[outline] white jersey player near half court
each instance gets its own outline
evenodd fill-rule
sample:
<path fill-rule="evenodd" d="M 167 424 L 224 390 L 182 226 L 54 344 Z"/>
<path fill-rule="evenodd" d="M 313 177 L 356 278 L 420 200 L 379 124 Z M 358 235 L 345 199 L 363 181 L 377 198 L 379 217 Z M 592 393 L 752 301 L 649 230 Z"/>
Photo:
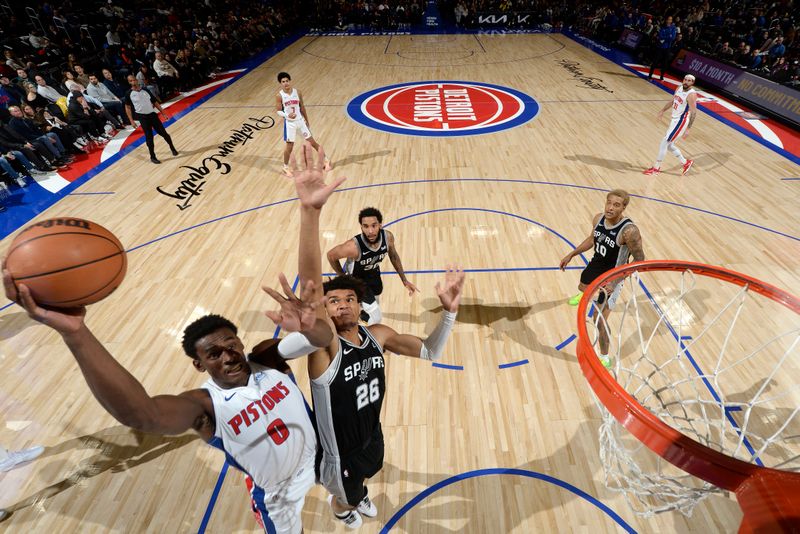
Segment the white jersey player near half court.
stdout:
<path fill-rule="evenodd" d="M 283 156 L 283 172 L 286 176 L 291 177 L 292 171 L 289 166 L 290 158 L 298 131 L 302 136 L 300 142 L 307 140 L 315 150 L 319 151 L 319 145 L 313 137 L 308 124 L 307 114 L 300 91 L 293 87 L 290 74 L 286 72 L 280 72 L 277 77 L 281 87 L 276 96 L 275 104 L 277 114 L 284 118 L 284 136 L 285 146 Z M 331 166 L 329 160 L 325 158 L 325 170 L 330 170 Z"/>
<path fill-rule="evenodd" d="M 697 94 L 693 87 L 695 82 L 695 77 L 688 73 L 673 95 L 673 99 L 662 108 L 657 115 L 659 120 L 668 109 L 672 107 L 672 120 L 665 136 L 661 142 L 657 158 L 653 166 L 643 172 L 647 175 L 658 175 L 661 171 L 661 165 L 666 153 L 667 149 L 680 160 L 682 167 L 682 175 L 686 175 L 693 164 L 693 160 L 685 158 L 675 144 L 678 139 L 687 137 L 697 114 L 697 108 L 696 104 Z"/>

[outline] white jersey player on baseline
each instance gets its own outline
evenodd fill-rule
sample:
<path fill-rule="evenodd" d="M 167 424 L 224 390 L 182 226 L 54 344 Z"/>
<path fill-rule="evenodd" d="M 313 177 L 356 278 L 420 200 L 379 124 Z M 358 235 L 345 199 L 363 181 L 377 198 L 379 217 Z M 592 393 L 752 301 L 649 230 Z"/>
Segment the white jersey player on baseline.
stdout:
<path fill-rule="evenodd" d="M 661 109 L 658 114 L 659 121 L 668 108 L 672 107 L 672 120 L 665 136 L 661 142 L 657 159 L 652 167 L 642 172 L 646 175 L 658 175 L 661 170 L 661 165 L 667 149 L 680 160 L 682 167 L 682 175 L 686 175 L 693 164 L 693 160 L 685 158 L 675 144 L 678 139 L 687 137 L 697 114 L 697 94 L 694 88 L 695 77 L 688 73 L 684 78 L 682 84 L 675 92 L 672 100 Z"/>

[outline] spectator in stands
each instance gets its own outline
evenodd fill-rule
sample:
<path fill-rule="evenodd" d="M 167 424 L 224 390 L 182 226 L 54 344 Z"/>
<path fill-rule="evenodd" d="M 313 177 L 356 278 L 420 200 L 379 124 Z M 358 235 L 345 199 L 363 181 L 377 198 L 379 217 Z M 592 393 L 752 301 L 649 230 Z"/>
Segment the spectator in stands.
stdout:
<path fill-rule="evenodd" d="M 122 44 L 121 38 L 117 30 L 113 29 L 111 25 L 107 26 L 108 31 L 106 34 L 106 41 L 109 48 L 113 48 L 121 46 Z"/>
<path fill-rule="evenodd" d="M 655 51 L 648 76 L 648 80 L 652 79 L 656 67 L 660 68 L 660 79 L 663 80 L 671 55 L 671 48 L 677 34 L 677 30 L 673 22 L 672 16 L 667 16 L 665 23 L 658 31 Z"/>
<path fill-rule="evenodd" d="M 733 62 L 741 67 L 746 67 L 750 64 L 751 60 L 751 49 L 750 45 L 742 43 L 744 46 L 740 53 L 734 57 Z"/>
<path fill-rule="evenodd" d="M 57 165 L 64 165 L 69 163 L 73 160 L 67 154 L 65 148 L 58 137 L 55 133 L 45 133 L 34 124 L 32 120 L 25 118 L 20 106 L 12 106 L 8 108 L 12 116 L 11 120 L 8 122 L 9 127 L 31 144 L 38 147 L 43 146 L 53 156 L 48 158 Z"/>
<path fill-rule="evenodd" d="M 84 87 L 87 87 L 89 84 L 89 76 L 85 71 L 83 66 L 79 64 L 75 64 L 74 67 L 75 76 L 75 80 Z"/>
<path fill-rule="evenodd" d="M 36 109 L 46 108 L 50 102 L 39 94 L 36 86 L 28 82 L 25 86 L 27 92 L 26 97 L 23 101 L 24 103 L 29 105 Z"/>
<path fill-rule="evenodd" d="M 111 71 L 108 69 L 103 69 L 102 72 L 104 78 L 102 82 L 109 90 L 116 97 L 121 100 L 127 92 L 118 82 L 116 82 Z"/>
<path fill-rule="evenodd" d="M 170 94 L 174 91 L 178 84 L 179 74 L 176 68 L 166 60 L 163 53 L 159 51 L 155 53 L 155 59 L 153 63 L 153 69 L 158 77 L 158 84 L 163 90 L 165 96 Z"/>
<path fill-rule="evenodd" d="M 36 91 L 38 94 L 49 102 L 54 103 L 60 98 L 65 96 L 54 88 L 48 85 L 46 81 L 43 76 L 38 74 L 34 76 L 36 83 Z"/>
<path fill-rule="evenodd" d="M 89 74 L 90 85 L 86 87 L 86 93 L 90 96 L 99 101 L 103 107 L 107 109 L 113 116 L 118 118 L 118 122 L 126 123 L 127 120 L 121 100 L 114 95 L 104 84 L 101 84 L 95 74 Z"/>
<path fill-rule="evenodd" d="M 70 125 L 79 126 L 83 132 L 87 133 L 91 140 L 99 144 L 106 144 L 110 138 L 105 132 L 105 120 L 100 117 L 86 100 L 83 94 L 79 91 L 72 91 L 70 101 L 68 107 L 68 120 Z"/>
<path fill-rule="evenodd" d="M 70 154 L 78 154 L 82 152 L 88 152 L 85 140 L 81 139 L 77 128 L 71 127 L 62 121 L 50 114 L 47 110 L 43 109 L 36 111 L 26 105 L 23 109 L 26 118 L 30 118 L 41 130 L 47 133 L 55 133 L 59 138 Z"/>
<path fill-rule="evenodd" d="M 118 130 L 122 128 L 121 121 L 105 108 L 101 101 L 88 94 L 86 88 L 80 84 L 74 81 L 65 82 L 70 92 L 67 96 L 67 102 L 68 110 L 75 93 L 81 94 L 84 98 L 93 113 L 103 119 L 103 127 L 107 121 L 112 127 Z"/>
<path fill-rule="evenodd" d="M 0 76 L 0 85 L 5 91 L 10 99 L 11 103 L 20 103 L 25 97 L 25 92 L 19 87 L 11 83 L 11 81 L 8 76 L 2 75 L 4 76 Z"/>
<path fill-rule="evenodd" d="M 20 69 L 24 70 L 25 67 L 15 58 L 15 54 L 13 50 L 7 49 L 4 52 L 6 60 L 5 63 L 10 67 L 16 71 Z"/>
<path fill-rule="evenodd" d="M 788 81 L 790 76 L 789 72 L 789 63 L 787 63 L 785 57 L 780 57 L 770 72 L 770 78 L 774 81 L 782 84 Z"/>
<path fill-rule="evenodd" d="M 777 36 L 770 47 L 768 53 L 769 61 L 770 65 L 776 65 L 779 58 L 783 57 L 786 51 L 786 48 L 784 44 L 784 38 L 781 36 Z"/>
<path fill-rule="evenodd" d="M 12 129 L 6 122 L 0 122 L 0 150 L 4 153 L 11 152 L 16 155 L 16 151 L 22 153 L 26 159 L 33 163 L 36 169 L 33 174 L 44 174 L 55 170 L 46 156 L 41 153 L 40 149 L 29 143 Z M 49 154 L 46 149 L 42 148 L 44 150 Z"/>
<path fill-rule="evenodd" d="M 24 69 L 17 69 L 17 77 L 13 81 L 19 88 L 26 92 L 27 92 L 25 88 L 25 83 L 29 83 L 31 81 L 26 70 Z"/>

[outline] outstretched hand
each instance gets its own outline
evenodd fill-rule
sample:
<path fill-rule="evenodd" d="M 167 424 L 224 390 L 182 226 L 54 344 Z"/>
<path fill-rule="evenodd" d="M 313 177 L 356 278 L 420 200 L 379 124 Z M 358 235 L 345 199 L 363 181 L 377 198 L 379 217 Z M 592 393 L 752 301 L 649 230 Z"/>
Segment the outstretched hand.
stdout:
<path fill-rule="evenodd" d="M 15 284 L 6 266 L 5 257 L 2 262 L 2 268 L 3 284 L 6 297 L 22 306 L 30 317 L 36 321 L 52 328 L 62 334 L 75 333 L 83 327 L 86 311 L 85 307 L 65 308 L 48 308 L 37 305 L 28 287 L 23 284 Z"/>
<path fill-rule="evenodd" d="M 408 292 L 409 296 L 413 296 L 414 292 L 419 292 L 419 289 L 411 282 L 407 280 L 403 282 L 404 287 L 408 290 Z"/>
<path fill-rule="evenodd" d="M 325 184 L 325 156 L 324 149 L 320 146 L 315 157 L 314 149 L 307 142 L 302 145 L 300 152 L 301 156 L 300 168 L 298 172 L 298 164 L 293 155 L 291 161 L 296 190 L 302 206 L 321 209 L 335 189 L 347 179 L 343 177 L 336 178 L 329 184 Z"/>
<path fill-rule="evenodd" d="M 317 309 L 323 300 L 313 301 L 315 286 L 314 281 L 308 281 L 301 289 L 301 293 L 299 298 L 295 295 L 284 274 L 280 273 L 279 280 L 284 294 L 282 295 L 276 290 L 264 285 L 263 290 L 273 298 L 280 306 L 280 311 L 266 311 L 265 315 L 282 329 L 288 332 L 303 331 L 308 330 L 315 325 L 317 317 Z"/>
<path fill-rule="evenodd" d="M 442 286 L 440 282 L 437 282 L 435 288 L 444 309 L 451 312 L 457 312 L 460 301 L 461 294 L 465 278 L 465 273 L 460 267 L 447 265 L 446 269 L 444 285 Z"/>

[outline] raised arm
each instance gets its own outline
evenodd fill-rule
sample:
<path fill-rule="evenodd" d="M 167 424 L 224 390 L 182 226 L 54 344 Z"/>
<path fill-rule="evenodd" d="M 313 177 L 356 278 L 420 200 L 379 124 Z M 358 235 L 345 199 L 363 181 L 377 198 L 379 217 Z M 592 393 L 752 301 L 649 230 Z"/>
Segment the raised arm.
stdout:
<path fill-rule="evenodd" d="M 326 185 L 324 179 L 324 149 L 320 147 L 315 157 L 312 147 L 306 141 L 301 148 L 301 171 L 295 174 L 295 184 L 300 204 L 299 271 L 300 284 L 312 283 L 315 301 L 323 299 L 321 256 L 319 237 L 319 219 L 322 207 L 333 192 L 346 178 L 339 178 Z M 338 338 L 334 335 L 327 347 L 313 352 L 309 360 L 309 374 L 313 377 L 319 376 L 328 367 L 333 356 L 338 351 Z M 335 327 L 327 316 L 324 306 L 318 306 L 316 316 L 329 324 L 331 331 L 335 331 Z"/>
<path fill-rule="evenodd" d="M 356 259 L 359 255 L 358 247 L 353 239 L 348 239 L 348 240 L 336 246 L 327 252 L 327 259 L 334 272 L 338 275 L 345 274 L 342 267 L 340 260 L 345 259 Z"/>
<path fill-rule="evenodd" d="M 402 262 L 396 247 L 396 241 L 393 232 L 385 231 L 387 238 L 388 254 L 390 261 L 398 274 L 403 284 L 408 291 L 410 297 L 415 292 L 419 292 L 419 289 L 412 283 L 408 280 L 403 269 Z"/>
<path fill-rule="evenodd" d="M 427 338 L 423 339 L 409 334 L 400 334 L 386 325 L 378 324 L 369 327 L 370 331 L 386 350 L 402 355 L 435 361 L 441 358 L 446 343 L 455 321 L 465 278 L 465 274 L 460 268 L 447 266 L 444 285 L 437 282 L 436 288 L 443 310 L 439 323 Z"/>
<path fill-rule="evenodd" d="M 597 224 L 602 216 L 602 214 L 596 214 L 593 219 L 592 228 L 587 238 L 583 241 L 572 251 L 561 260 L 559 267 L 563 271 L 571 260 L 576 256 L 593 248 L 594 244 L 594 228 Z"/>
<path fill-rule="evenodd" d="M 3 279 L 6 296 L 20 304 L 32 319 L 54 329 L 59 333 L 76 360 L 92 393 L 106 411 L 122 424 L 146 432 L 165 434 L 179 434 L 191 428 L 196 428 L 207 412 L 196 394 L 189 392 L 177 396 L 171 395 L 149 396 L 140 382 L 115 360 L 84 323 L 85 308 L 75 308 L 67 310 L 44 309 L 38 306 L 25 285 L 19 284 L 16 288 L 4 264 Z"/>

